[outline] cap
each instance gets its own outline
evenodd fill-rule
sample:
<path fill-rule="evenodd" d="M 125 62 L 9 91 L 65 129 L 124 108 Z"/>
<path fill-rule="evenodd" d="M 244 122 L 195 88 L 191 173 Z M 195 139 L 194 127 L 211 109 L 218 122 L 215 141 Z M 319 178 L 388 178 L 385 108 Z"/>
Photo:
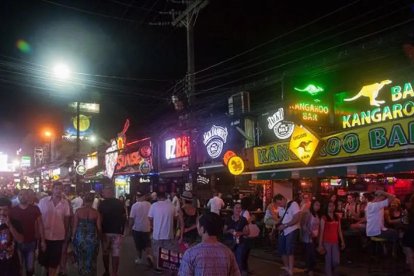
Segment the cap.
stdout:
<path fill-rule="evenodd" d="M 182 195 L 181 196 L 182 199 L 187 200 L 192 200 L 193 198 L 193 196 L 191 192 L 189 191 L 184 191 Z"/>

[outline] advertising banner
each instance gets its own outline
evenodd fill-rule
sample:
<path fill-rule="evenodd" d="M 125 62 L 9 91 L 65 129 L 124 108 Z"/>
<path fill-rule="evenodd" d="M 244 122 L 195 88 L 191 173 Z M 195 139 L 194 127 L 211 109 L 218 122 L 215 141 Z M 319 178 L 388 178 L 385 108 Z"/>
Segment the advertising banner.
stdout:
<path fill-rule="evenodd" d="M 320 146 L 313 161 L 327 161 L 335 159 L 353 157 L 383 153 L 395 152 L 410 149 L 414 149 L 414 117 L 393 121 L 388 121 L 378 125 L 373 125 L 342 132 L 332 135 L 324 137 L 320 140 Z M 301 162 L 294 153 L 289 148 L 290 142 L 283 142 L 254 148 L 254 166 L 257 168 L 269 166 L 287 165 Z"/>

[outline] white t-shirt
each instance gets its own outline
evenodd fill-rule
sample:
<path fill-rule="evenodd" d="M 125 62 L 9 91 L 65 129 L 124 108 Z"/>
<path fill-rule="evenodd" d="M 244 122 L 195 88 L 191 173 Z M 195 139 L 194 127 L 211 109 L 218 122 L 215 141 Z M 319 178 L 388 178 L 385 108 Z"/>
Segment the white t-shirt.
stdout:
<path fill-rule="evenodd" d="M 294 201 L 290 204 L 290 205 L 283 219 L 282 224 L 286 224 L 290 222 L 296 214 L 300 212 L 300 208 L 298 204 Z M 300 221 L 297 222 L 297 223 L 284 229 L 283 231 L 285 236 L 296 230 L 300 228 Z M 279 216 L 282 218 L 285 212 L 285 209 L 281 207 L 279 207 Z"/>
<path fill-rule="evenodd" d="M 55 207 L 51 196 L 40 199 L 38 206 L 42 215 L 43 224 L 44 224 L 45 239 L 54 241 L 59 240 L 64 240 L 65 238 L 66 232 L 64 223 L 65 217 L 70 217 L 70 207 L 68 201 L 65 199 L 61 199 Z"/>
<path fill-rule="evenodd" d="M 175 213 L 175 208 L 172 203 L 166 200 L 161 200 L 163 201 L 158 201 L 152 204 L 149 210 L 148 217 L 153 219 L 153 240 L 166 240 L 173 239 L 174 236 L 173 225 Z"/>
<path fill-rule="evenodd" d="M 71 206 L 74 214 L 75 213 L 77 212 L 75 211 L 83 206 L 83 199 L 79 196 L 77 197 L 73 199 L 72 198 L 71 204 Z"/>
<path fill-rule="evenodd" d="M 224 201 L 219 197 L 217 196 L 215 196 L 209 200 L 207 204 L 207 207 L 210 207 L 210 211 L 215 213 L 219 215 L 220 215 L 220 209 L 222 209 L 225 205 Z"/>
<path fill-rule="evenodd" d="M 367 218 L 366 233 L 368 237 L 370 237 L 377 236 L 381 234 L 381 230 L 387 230 L 384 226 L 384 208 L 388 206 L 390 204 L 389 203 L 388 199 L 385 200 L 377 202 L 370 202 L 367 204 L 366 211 L 366 220 Z"/>
<path fill-rule="evenodd" d="M 130 218 L 134 220 L 134 224 L 132 228 L 133 230 L 143 232 L 150 232 L 150 222 L 148 216 L 151 205 L 148 201 L 138 201 L 132 205 L 130 214 Z"/>

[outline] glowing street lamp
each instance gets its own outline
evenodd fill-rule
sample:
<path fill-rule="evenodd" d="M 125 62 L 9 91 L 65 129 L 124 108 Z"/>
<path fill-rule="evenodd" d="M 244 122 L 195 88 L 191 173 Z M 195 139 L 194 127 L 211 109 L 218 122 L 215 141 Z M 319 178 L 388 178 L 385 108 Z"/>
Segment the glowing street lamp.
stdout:
<path fill-rule="evenodd" d="M 52 146 L 53 132 L 49 130 L 45 130 L 43 133 L 44 136 L 48 138 L 49 145 L 48 158 L 50 164 L 52 161 Z"/>
<path fill-rule="evenodd" d="M 52 136 L 52 132 L 48 130 L 47 129 L 44 133 L 44 136 L 49 138 L 50 137 Z"/>
<path fill-rule="evenodd" d="M 66 81 L 70 79 L 71 75 L 71 71 L 69 67 L 66 64 L 60 63 L 54 66 L 52 70 L 53 74 L 58 80 L 62 81 Z"/>

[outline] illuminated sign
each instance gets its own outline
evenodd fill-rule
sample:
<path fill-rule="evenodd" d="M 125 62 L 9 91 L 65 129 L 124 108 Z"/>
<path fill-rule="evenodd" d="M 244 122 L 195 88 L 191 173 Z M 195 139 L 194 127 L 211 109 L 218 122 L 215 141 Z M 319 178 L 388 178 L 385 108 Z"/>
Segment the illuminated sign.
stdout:
<path fill-rule="evenodd" d="M 139 179 L 139 183 L 149 183 L 152 181 L 148 178 L 146 178 L 140 177 Z"/>
<path fill-rule="evenodd" d="M 21 161 L 21 167 L 30 167 L 31 165 L 31 157 L 29 156 L 22 156 Z"/>
<path fill-rule="evenodd" d="M 117 163 L 116 166 L 116 170 L 118 171 L 126 167 L 135 166 L 139 165 L 141 163 L 142 159 L 138 152 L 133 152 L 131 153 L 118 155 Z"/>
<path fill-rule="evenodd" d="M 6 171 L 10 171 L 8 167 L 8 155 L 1 152 L 0 153 L 0 171 L 4 172 Z"/>
<path fill-rule="evenodd" d="M 294 87 L 296 88 L 293 88 L 297 91 L 302 92 L 306 92 L 310 94 L 312 96 L 316 95 L 324 91 L 325 90 L 321 87 L 313 84 L 309 84 L 304 88 L 302 89 Z"/>
<path fill-rule="evenodd" d="M 85 161 L 85 166 L 87 170 L 91 169 L 97 166 L 98 166 L 98 159 L 97 152 L 91 153 L 93 154 L 88 155 Z"/>
<path fill-rule="evenodd" d="M 221 155 L 223 148 L 223 147 L 226 142 L 228 134 L 227 128 L 213 125 L 210 130 L 204 133 L 203 136 L 203 142 L 206 147 L 208 155 L 213 159 L 217 158 Z"/>
<path fill-rule="evenodd" d="M 391 105 L 380 106 L 386 103 L 384 100 L 377 100 L 379 91 L 386 85 L 391 83 L 390 79 L 378 83 L 364 86 L 357 95 L 351 98 L 344 99 L 344 101 L 353 101 L 361 97 L 368 97 L 370 101 L 370 105 L 375 107 L 369 110 L 354 113 L 341 116 L 342 126 L 343 129 L 367 125 L 374 123 L 378 123 L 390 120 L 401 119 L 399 118 L 409 117 L 414 115 L 414 102 L 410 100 L 400 103 L 395 103 Z M 394 102 L 414 97 L 414 92 L 411 83 L 407 82 L 402 87 L 397 85 L 390 88 L 391 101 Z"/>
<path fill-rule="evenodd" d="M 297 104 L 290 105 L 289 109 L 293 111 L 298 111 L 302 112 L 302 119 L 305 121 L 318 121 L 319 119 L 319 114 L 323 115 L 327 115 L 329 112 L 329 107 L 326 105 L 321 104 L 303 103 L 295 103 Z"/>
<path fill-rule="evenodd" d="M 353 101 L 358 99 L 361 97 L 365 97 L 369 98 L 371 107 L 372 106 L 380 106 L 380 105 L 385 103 L 385 101 L 381 101 L 377 100 L 378 94 L 379 96 L 379 91 L 386 85 L 390 84 L 393 82 L 390 80 L 384 80 L 380 82 L 363 86 L 359 92 L 354 96 L 351 98 L 344 99 L 344 101 Z"/>
<path fill-rule="evenodd" d="M 296 126 L 291 138 L 289 145 L 289 149 L 304 163 L 307 165 L 310 161 L 315 152 L 319 142 L 319 139 L 303 126 Z"/>
<path fill-rule="evenodd" d="M 145 161 L 141 163 L 139 169 L 142 175 L 143 174 L 148 174 L 151 170 L 151 164 L 149 162 Z"/>
<path fill-rule="evenodd" d="M 228 152 L 227 150 L 223 157 L 223 161 L 226 166 L 227 166 L 228 162 L 232 156 L 233 157 L 236 156 L 236 152 L 235 154 L 234 152 L 229 150 Z"/>
<path fill-rule="evenodd" d="M 352 159 L 359 156 L 366 156 L 374 154 L 384 154 L 393 152 L 404 151 L 406 155 L 408 151 L 414 149 L 414 118 L 410 117 L 393 122 L 385 122 L 377 127 L 369 126 L 359 128 L 334 134 L 329 136 L 323 137 L 319 142 L 320 145 L 314 160 L 328 164 L 330 160 L 337 159 L 343 160 L 347 158 Z M 284 165 L 297 166 L 299 159 L 289 148 L 291 143 L 287 142 L 282 142 L 253 148 L 254 162 L 254 166 L 258 168 L 270 166 L 279 166 Z"/>
<path fill-rule="evenodd" d="M 285 139 L 289 138 L 292 134 L 294 130 L 294 125 L 293 123 L 288 121 L 284 121 L 284 110 L 283 108 L 279 108 L 277 112 L 276 112 L 271 116 L 267 118 L 268 124 L 268 128 L 274 132 L 275 136 L 279 139 Z"/>
<path fill-rule="evenodd" d="M 111 146 L 108 148 L 107 148 L 105 156 L 105 175 L 110 178 L 113 176 L 118 159 L 118 150 L 117 143 L 114 139 L 112 140 L 111 141 Z"/>
<path fill-rule="evenodd" d="M 165 157 L 167 160 L 179 158 L 184 157 L 188 157 L 190 152 L 190 140 L 189 136 L 182 136 L 180 137 L 172 138 L 165 141 Z"/>
<path fill-rule="evenodd" d="M 244 162 L 242 158 L 238 156 L 232 156 L 228 162 L 227 166 L 230 173 L 234 175 L 239 175 L 242 173 L 243 173 L 245 166 L 244 167 Z"/>
<path fill-rule="evenodd" d="M 91 113 L 100 113 L 100 105 L 97 103 L 86 103 L 80 102 L 79 105 L 80 112 Z M 69 106 L 72 110 L 76 112 L 77 108 L 77 103 L 75 102 L 73 102 L 69 104 Z"/>
<path fill-rule="evenodd" d="M 76 173 L 79 175 L 84 175 L 86 172 L 86 167 L 83 165 L 78 165 L 76 168 Z"/>

